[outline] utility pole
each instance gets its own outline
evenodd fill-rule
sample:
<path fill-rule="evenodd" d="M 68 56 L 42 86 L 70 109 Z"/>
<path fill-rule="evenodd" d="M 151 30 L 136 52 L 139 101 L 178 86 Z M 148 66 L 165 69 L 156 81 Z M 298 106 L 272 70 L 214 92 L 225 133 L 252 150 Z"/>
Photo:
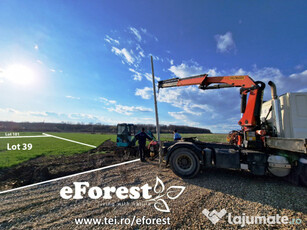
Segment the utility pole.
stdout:
<path fill-rule="evenodd" d="M 153 58 L 151 55 L 151 59 L 152 75 L 153 88 L 154 96 L 155 111 L 156 121 L 156 129 L 157 135 L 159 146 L 159 166 L 161 169 L 162 157 L 162 152 L 160 136 L 160 130 L 158 114 L 157 102 L 156 93 L 156 89 L 155 80 L 154 71 Z"/>

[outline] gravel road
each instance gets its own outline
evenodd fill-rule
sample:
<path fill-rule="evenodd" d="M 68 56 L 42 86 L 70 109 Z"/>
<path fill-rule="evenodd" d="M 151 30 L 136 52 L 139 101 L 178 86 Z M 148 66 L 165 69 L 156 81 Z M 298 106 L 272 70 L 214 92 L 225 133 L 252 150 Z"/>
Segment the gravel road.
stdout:
<path fill-rule="evenodd" d="M 269 176 L 263 177 L 255 177 L 243 172 L 233 170 L 205 169 L 197 178 L 184 180 L 173 174 L 170 168 L 162 167 L 160 172 L 157 161 L 144 163 L 140 161 L 117 167 L 53 182 L 0 195 L 0 229 L 122 229 L 217 229 L 230 228 L 235 229 L 242 228 L 238 225 L 232 225 L 227 221 L 229 213 L 233 216 L 243 215 L 248 216 L 256 216 L 279 215 L 302 220 L 302 225 L 247 225 L 244 229 L 287 229 L 291 228 L 302 229 L 306 228 L 307 218 L 307 188 L 298 187 Z M 140 186 L 148 184 L 154 188 L 156 181 L 156 177 L 160 178 L 166 189 L 172 186 L 185 186 L 185 190 L 176 200 L 165 199 L 171 212 L 162 212 L 155 209 L 154 204 L 143 199 L 137 200 L 128 199 L 120 200 L 115 197 L 107 201 L 101 198 L 96 200 L 86 198 L 79 200 L 65 200 L 60 197 L 60 191 L 62 187 L 67 186 L 73 187 L 73 182 L 87 181 L 92 186 L 104 187 L 109 186 L 125 186 L 129 188 L 133 186 Z M 165 218 L 169 218 L 169 224 L 163 225 L 127 225 L 123 224 L 113 225 L 79 225 L 75 224 L 75 218 L 128 218 L 133 219 L 134 215 L 137 218 Z M 218 211 L 225 209 L 228 213 L 214 226 L 202 212 L 205 208 L 211 211 L 214 209 Z"/>

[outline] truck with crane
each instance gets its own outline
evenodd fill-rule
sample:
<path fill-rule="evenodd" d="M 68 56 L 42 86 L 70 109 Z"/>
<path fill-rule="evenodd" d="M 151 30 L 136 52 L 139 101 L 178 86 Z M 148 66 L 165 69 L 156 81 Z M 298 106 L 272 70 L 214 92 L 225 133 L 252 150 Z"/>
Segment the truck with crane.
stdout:
<path fill-rule="evenodd" d="M 275 84 L 271 81 L 267 84 L 271 87 L 271 92 L 272 100 L 263 103 L 263 94 L 265 87 L 265 83 L 260 81 L 255 81 L 247 75 L 239 76 L 224 76 L 210 77 L 206 74 L 184 78 L 175 78 L 159 81 L 158 86 L 159 90 L 163 88 L 197 85 L 202 90 L 217 89 L 233 87 L 240 87 L 241 103 L 241 110 L 242 116 L 238 123 L 242 129 L 231 131 L 228 136 L 228 144 L 202 142 L 194 138 L 184 139 L 180 141 L 168 142 L 164 142 L 162 146 L 162 151 L 166 162 L 175 174 L 183 178 L 191 178 L 197 175 L 202 167 L 211 167 L 246 170 L 255 175 L 264 175 L 269 173 L 275 176 L 285 178 L 293 183 L 307 186 L 307 93 L 288 93 L 279 97 L 277 93 Z"/>

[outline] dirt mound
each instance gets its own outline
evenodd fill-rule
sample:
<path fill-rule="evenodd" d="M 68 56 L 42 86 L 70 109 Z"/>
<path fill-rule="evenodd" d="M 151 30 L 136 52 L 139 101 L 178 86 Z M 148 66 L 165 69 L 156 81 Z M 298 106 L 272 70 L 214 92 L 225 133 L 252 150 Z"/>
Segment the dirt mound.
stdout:
<path fill-rule="evenodd" d="M 95 149 L 92 150 L 85 153 L 66 156 L 42 156 L 25 162 L 19 165 L 6 169 L 0 170 L 0 191 L 1 191 L 22 186 L 68 175 L 106 166 L 117 163 L 129 160 L 134 159 L 136 155 L 130 154 L 129 155 L 125 154 L 124 148 L 118 148 L 115 143 L 110 140 L 107 140 Z"/>
<path fill-rule="evenodd" d="M 131 147 L 117 147 L 116 143 L 110 140 L 110 139 L 108 140 L 107 140 L 95 149 L 90 150 L 88 153 L 90 153 L 90 154 L 99 152 L 104 153 L 109 153 L 113 154 L 117 157 L 123 158 L 123 160 L 126 160 L 130 158 L 131 157 L 137 157 L 138 155 L 138 147 L 135 146 Z"/>
<path fill-rule="evenodd" d="M 118 148 L 116 145 L 116 143 L 112 141 L 109 139 L 108 139 L 95 149 L 90 150 L 89 153 L 101 152 L 112 153 Z"/>

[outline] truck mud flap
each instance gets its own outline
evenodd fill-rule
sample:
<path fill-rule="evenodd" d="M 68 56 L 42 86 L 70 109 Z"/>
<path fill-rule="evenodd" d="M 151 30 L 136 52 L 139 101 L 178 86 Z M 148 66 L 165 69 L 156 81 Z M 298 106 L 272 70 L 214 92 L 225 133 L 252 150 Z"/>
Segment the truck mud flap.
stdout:
<path fill-rule="evenodd" d="M 298 163 L 297 167 L 293 168 L 293 169 L 289 175 L 289 176 L 286 177 L 285 180 L 293 184 L 298 185 L 302 185 L 306 187 L 307 187 L 307 159 L 303 158 L 299 160 Z"/>

